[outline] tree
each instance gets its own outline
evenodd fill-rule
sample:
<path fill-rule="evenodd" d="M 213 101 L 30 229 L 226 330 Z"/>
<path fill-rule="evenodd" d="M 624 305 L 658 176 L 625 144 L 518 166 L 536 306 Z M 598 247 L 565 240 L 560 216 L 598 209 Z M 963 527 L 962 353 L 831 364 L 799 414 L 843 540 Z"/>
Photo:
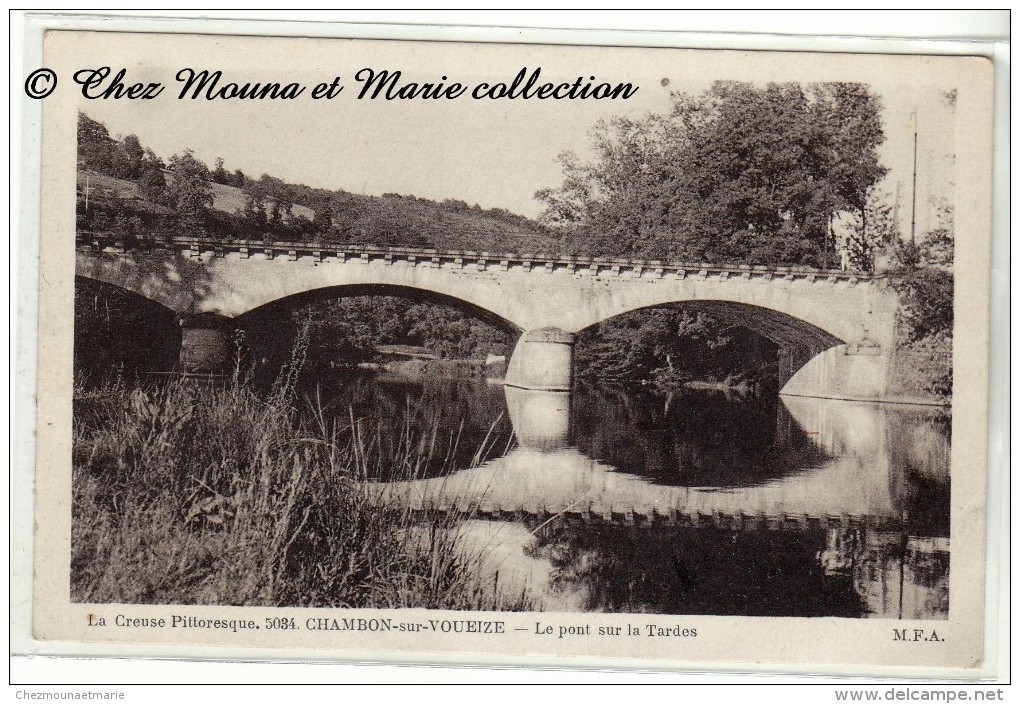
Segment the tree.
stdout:
<path fill-rule="evenodd" d="M 268 224 L 275 232 L 282 229 L 284 215 L 291 217 L 294 203 L 294 193 L 288 184 L 278 178 L 263 174 L 257 183 L 252 183 L 245 189 L 249 201 L 246 208 L 246 212 L 252 220 L 263 225 Z"/>
<path fill-rule="evenodd" d="M 248 181 L 243 184 L 243 191 L 245 198 L 245 203 L 243 215 L 254 228 L 264 228 L 267 223 L 267 218 L 266 205 L 267 197 L 264 186 L 260 181 Z"/>
<path fill-rule="evenodd" d="M 224 167 L 225 163 L 223 157 L 217 157 L 214 161 L 214 168 L 211 174 L 211 179 L 215 182 L 221 184 L 229 185 L 231 181 L 231 177 Z"/>
<path fill-rule="evenodd" d="M 204 226 L 206 208 L 213 203 L 210 184 L 210 173 L 205 163 L 195 158 L 192 150 L 187 149 L 181 154 L 172 156 L 168 167 L 171 175 L 166 187 L 166 201 L 178 214 L 182 228 L 193 235 L 201 232 Z"/>
<path fill-rule="evenodd" d="M 332 199 L 327 195 L 320 195 L 313 203 L 313 208 L 314 212 L 313 219 L 313 225 L 316 232 L 320 234 L 329 233 L 333 226 L 333 212 Z"/>
<path fill-rule="evenodd" d="M 943 198 L 933 200 L 936 214 L 934 227 L 927 232 L 921 245 L 921 258 L 928 266 L 948 270 L 952 269 L 954 258 L 955 230 L 953 205 Z"/>
<path fill-rule="evenodd" d="M 563 152 L 558 157 L 564 176 L 563 184 L 558 188 L 540 189 L 534 197 L 545 204 L 545 209 L 540 216 L 540 222 L 551 227 L 567 228 L 580 226 L 585 223 L 590 211 L 594 207 L 596 180 L 601 176 L 594 166 L 583 164 L 574 152 Z M 605 123 L 600 122 L 596 129 L 596 139 L 606 130 Z M 605 145 L 600 145 L 604 151 Z"/>
<path fill-rule="evenodd" d="M 775 370 L 770 364 L 775 358 L 775 346 L 749 331 L 682 308 L 673 307 L 635 311 L 613 318 L 585 330 L 579 335 L 575 349 L 576 376 L 583 381 L 596 381 L 629 384 L 649 384 L 669 388 L 694 380 L 700 381 L 764 383 Z"/>
<path fill-rule="evenodd" d="M 902 295 L 901 304 L 901 317 L 906 324 L 906 338 L 908 342 L 915 342 L 938 335 L 952 336 L 953 326 L 953 274 L 931 267 L 922 267 L 904 274 L 898 284 Z"/>
<path fill-rule="evenodd" d="M 336 230 L 344 236 L 349 237 L 360 232 L 362 222 L 366 208 L 351 194 L 345 191 L 338 191 L 331 200 L 332 217 Z"/>
<path fill-rule="evenodd" d="M 141 173 L 142 162 L 145 152 L 136 135 L 131 134 L 115 145 L 111 155 L 111 161 L 109 172 L 113 177 L 135 180 Z"/>
<path fill-rule="evenodd" d="M 829 222 L 840 211 L 864 212 L 869 188 L 884 174 L 875 150 L 882 141 L 878 101 L 865 87 L 854 84 L 771 84 L 761 88 L 748 83 L 718 83 L 698 97 L 674 93 L 672 111 L 667 115 L 652 114 L 641 119 L 619 118 L 598 124 L 595 131 L 595 159 L 587 164 L 570 153 L 560 156 L 565 178 L 560 188 L 540 190 L 535 196 L 547 205 L 542 221 L 556 230 L 567 249 L 594 254 L 627 255 L 755 263 L 831 265 L 838 261 Z"/>
<path fill-rule="evenodd" d="M 817 105 L 816 111 L 831 149 L 829 164 L 832 182 L 839 198 L 836 204 L 840 209 L 856 210 L 865 216 L 872 186 L 884 176 L 887 170 L 879 164 L 876 149 L 885 140 L 881 125 L 879 101 L 864 84 L 848 83 L 815 84 L 811 89 Z"/>
<path fill-rule="evenodd" d="M 79 111 L 77 127 L 77 156 L 81 168 L 93 170 L 108 174 L 113 164 L 116 141 L 111 138 L 105 125 L 89 118 L 85 113 Z"/>
<path fill-rule="evenodd" d="M 936 220 L 934 226 L 925 234 L 920 243 L 901 241 L 897 249 L 897 259 L 899 266 L 897 286 L 901 294 L 901 318 L 906 324 L 906 338 L 909 343 L 940 335 L 952 338 L 953 322 L 954 277 L 952 271 L 954 240 L 953 207 L 944 200 L 936 203 Z"/>
<path fill-rule="evenodd" d="M 915 356 L 915 361 L 920 363 L 920 369 L 913 370 L 913 375 L 923 381 L 924 390 L 946 396 L 952 396 L 953 381 L 954 274 L 952 270 L 954 239 L 953 208 L 946 201 L 936 203 L 936 222 L 919 243 L 903 241 L 899 243 L 896 254 L 899 266 L 894 281 L 900 296 L 900 349 Z"/>
<path fill-rule="evenodd" d="M 431 352 L 443 358 L 476 358 L 495 353 L 505 354 L 512 344 L 512 337 L 505 332 L 454 309 L 438 305 L 417 303 L 410 306 L 404 314 L 407 340 L 420 344 Z"/>
<path fill-rule="evenodd" d="M 846 256 L 848 268 L 864 272 L 872 272 L 874 268 L 874 255 L 877 248 L 896 241 L 898 237 L 892 215 L 893 209 L 888 202 L 888 194 L 880 193 L 874 188 L 870 188 L 863 212 L 849 211 L 844 219 L 847 230 L 843 246 Z"/>
<path fill-rule="evenodd" d="M 141 162 L 138 180 L 138 189 L 142 197 L 151 202 L 161 204 L 166 201 L 166 180 L 163 174 L 166 165 L 150 150 L 146 149 Z"/>

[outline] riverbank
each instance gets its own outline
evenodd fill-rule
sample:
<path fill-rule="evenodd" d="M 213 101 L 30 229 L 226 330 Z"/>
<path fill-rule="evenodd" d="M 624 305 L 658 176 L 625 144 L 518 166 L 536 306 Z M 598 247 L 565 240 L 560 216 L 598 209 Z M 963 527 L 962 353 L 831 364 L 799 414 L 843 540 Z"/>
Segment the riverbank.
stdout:
<path fill-rule="evenodd" d="M 361 369 L 377 371 L 412 380 L 419 380 L 427 376 L 449 378 L 503 379 L 506 371 L 506 361 L 504 357 L 499 357 L 494 360 L 480 359 L 447 359 L 427 358 L 405 359 L 366 363 L 358 365 Z"/>
<path fill-rule="evenodd" d="M 396 446 L 380 443 L 374 429 L 356 421 L 340 425 L 319 412 L 298 413 L 294 390 L 286 377 L 267 395 L 259 395 L 241 379 L 209 384 L 182 379 L 145 389 L 116 383 L 88 391 L 76 389 L 74 414 L 71 594 L 73 601 L 100 603 L 150 603 L 510 610 L 531 608 L 526 594 L 507 595 L 481 568 L 483 549 L 463 541 L 460 522 L 442 515 L 415 515 L 399 505 L 374 505 L 364 488 L 366 479 L 384 469 L 412 478 L 429 461 L 433 438 L 409 436 Z M 408 540 L 408 535 L 427 532 L 429 540 Z"/>

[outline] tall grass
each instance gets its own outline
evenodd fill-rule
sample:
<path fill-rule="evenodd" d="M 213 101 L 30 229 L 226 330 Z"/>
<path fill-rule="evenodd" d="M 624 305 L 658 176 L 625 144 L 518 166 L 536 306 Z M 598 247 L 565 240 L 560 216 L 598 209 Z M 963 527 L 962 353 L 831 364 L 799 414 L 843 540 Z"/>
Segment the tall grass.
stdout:
<path fill-rule="evenodd" d="M 411 511 L 399 497 L 375 491 L 369 477 L 415 478 L 442 442 L 406 431 L 399 442 L 379 442 L 380 430 L 354 418 L 333 419 L 321 410 L 300 413 L 293 372 L 285 372 L 270 392 L 261 394 L 239 374 L 215 385 L 180 378 L 152 388 L 131 388 L 121 381 L 90 392 L 76 391 L 73 454 L 72 599 L 84 602 L 363 607 L 410 607 L 494 610 L 531 608 L 527 594 L 503 594 L 496 579 L 484 578 L 482 549 L 466 546 L 455 518 Z"/>

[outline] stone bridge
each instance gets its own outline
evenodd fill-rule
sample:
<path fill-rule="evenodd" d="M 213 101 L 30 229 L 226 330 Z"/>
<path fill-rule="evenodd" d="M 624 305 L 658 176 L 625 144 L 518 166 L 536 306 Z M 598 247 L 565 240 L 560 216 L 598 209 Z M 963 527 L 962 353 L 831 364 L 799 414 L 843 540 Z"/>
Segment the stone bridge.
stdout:
<path fill-rule="evenodd" d="M 77 240 L 76 275 L 131 291 L 176 313 L 183 327 L 181 361 L 190 370 L 209 368 L 229 349 L 233 320 L 266 306 L 318 296 L 392 295 L 450 305 L 521 335 L 508 367 L 506 384 L 528 389 L 563 390 L 571 387 L 573 336 L 583 329 L 622 313 L 665 304 L 679 304 L 755 331 L 778 345 L 783 394 L 880 401 L 886 394 L 891 355 L 895 341 L 896 293 L 884 277 L 832 270 L 457 251 L 336 244 L 227 242 L 181 238 L 127 243 L 83 234 Z"/>

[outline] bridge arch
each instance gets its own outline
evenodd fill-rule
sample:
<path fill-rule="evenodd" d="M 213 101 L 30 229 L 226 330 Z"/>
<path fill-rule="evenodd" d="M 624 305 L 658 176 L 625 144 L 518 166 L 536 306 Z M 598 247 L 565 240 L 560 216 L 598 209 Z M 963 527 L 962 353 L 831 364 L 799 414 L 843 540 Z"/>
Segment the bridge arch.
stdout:
<path fill-rule="evenodd" d="M 620 315 L 651 308 L 680 306 L 747 327 L 777 342 L 803 339 L 818 350 L 867 337 L 871 326 L 868 314 L 861 315 L 860 309 L 870 307 L 869 292 L 846 287 L 843 291 L 805 290 L 801 293 L 783 289 L 723 280 L 719 281 L 690 281 L 677 285 L 630 287 L 610 292 L 591 305 L 581 308 L 570 331 L 575 333 Z"/>
<path fill-rule="evenodd" d="M 345 289 L 358 296 L 360 291 L 391 290 L 393 295 L 431 300 L 455 307 L 505 328 L 520 331 L 532 326 L 537 295 L 522 295 L 520 284 L 485 275 L 481 286 L 469 269 L 459 269 L 455 275 L 448 269 L 419 266 L 392 265 L 376 260 L 369 263 L 318 263 L 306 258 L 240 258 L 235 252 L 221 258 L 190 257 L 178 252 L 135 253 L 79 252 L 76 265 L 78 275 L 114 284 L 157 302 L 181 314 L 213 313 L 234 318 L 294 296 L 314 295 L 322 289 Z"/>
<path fill-rule="evenodd" d="M 582 332 L 607 321 L 640 311 L 673 309 L 706 314 L 725 323 L 744 327 L 781 346 L 800 344 L 821 350 L 846 342 L 839 337 L 812 323 L 781 311 L 756 305 L 729 300 L 680 299 L 675 301 L 633 308 L 597 322 L 577 332 Z"/>
<path fill-rule="evenodd" d="M 177 316 L 177 311 L 165 301 L 153 298 L 123 285 L 119 282 L 113 282 L 91 276 L 76 274 L 75 281 L 76 300 L 81 301 L 83 297 L 95 295 L 105 290 L 109 294 L 119 295 L 130 301 L 136 306 L 149 308 L 155 313 L 162 316 L 172 318 Z M 84 288 L 92 288 L 96 291 L 83 291 Z"/>
<path fill-rule="evenodd" d="M 392 284 L 344 284 L 307 290 L 277 299 L 248 310 L 238 316 L 239 320 L 261 315 L 272 314 L 283 309 L 293 309 L 322 299 L 336 299 L 371 296 L 388 296 L 401 298 L 416 303 L 425 303 L 448 307 L 484 322 L 508 334 L 519 335 L 523 328 L 491 310 L 461 298 L 432 290 Z"/>
<path fill-rule="evenodd" d="M 75 276 L 75 326 L 74 355 L 76 364 L 88 369 L 118 368 L 155 371 L 171 367 L 177 362 L 181 333 L 176 312 L 161 303 L 116 284 L 81 276 Z"/>
<path fill-rule="evenodd" d="M 725 324 L 742 327 L 773 343 L 777 349 L 777 381 L 780 389 L 812 358 L 847 342 L 830 332 L 812 323 L 781 311 L 752 304 L 728 300 L 689 299 L 634 308 L 597 322 L 579 331 L 581 335 L 599 325 L 630 314 L 653 310 L 674 310 L 706 314 Z"/>

